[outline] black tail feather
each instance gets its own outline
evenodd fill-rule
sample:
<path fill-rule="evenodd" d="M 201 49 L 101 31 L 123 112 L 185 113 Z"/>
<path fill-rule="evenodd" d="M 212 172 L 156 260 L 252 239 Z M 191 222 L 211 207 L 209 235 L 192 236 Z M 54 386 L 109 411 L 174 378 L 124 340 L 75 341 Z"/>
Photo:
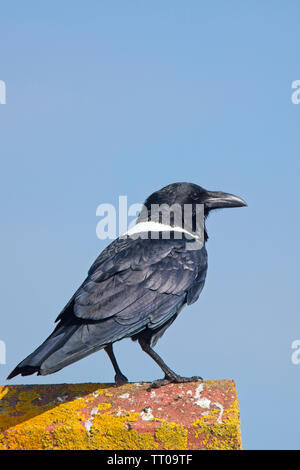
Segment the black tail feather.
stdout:
<path fill-rule="evenodd" d="M 38 367 L 28 366 L 19 367 L 17 366 L 9 375 L 6 380 L 9 380 L 18 375 L 25 376 L 31 375 L 37 372 L 39 376 L 39 369 Z"/>

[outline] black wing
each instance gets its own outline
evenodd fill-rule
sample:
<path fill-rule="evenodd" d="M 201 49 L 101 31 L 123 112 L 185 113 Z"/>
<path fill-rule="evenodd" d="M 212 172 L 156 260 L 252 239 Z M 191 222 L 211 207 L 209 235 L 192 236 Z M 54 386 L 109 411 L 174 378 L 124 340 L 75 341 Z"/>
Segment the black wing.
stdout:
<path fill-rule="evenodd" d="M 136 239 L 129 238 L 116 240 L 96 259 L 89 271 L 87 278 L 58 317 L 62 321 L 67 320 L 70 314 L 87 321 L 101 321 L 113 317 L 117 321 L 125 323 L 139 323 L 141 319 L 146 319 L 156 322 L 161 315 L 157 312 L 157 308 L 178 302 L 184 296 L 189 304 L 197 299 L 203 287 L 207 268 L 207 254 L 205 248 L 199 249 L 186 249 L 186 244 L 184 240 L 166 240 Z M 72 304 L 72 309 L 70 313 L 70 304 Z"/>
<path fill-rule="evenodd" d="M 88 276 L 58 317 L 59 323 L 50 337 L 33 353 L 17 367 L 38 367 L 38 372 L 43 375 L 54 372 L 75 361 L 122 338 L 133 336 L 147 328 L 155 331 L 172 321 L 184 304 L 194 302 L 198 297 L 203 287 L 207 268 L 207 255 L 205 247 L 198 249 L 187 249 L 185 240 L 162 240 L 125 238 L 116 240 L 103 251 L 90 268 Z M 189 242 L 189 248 L 193 242 Z"/>

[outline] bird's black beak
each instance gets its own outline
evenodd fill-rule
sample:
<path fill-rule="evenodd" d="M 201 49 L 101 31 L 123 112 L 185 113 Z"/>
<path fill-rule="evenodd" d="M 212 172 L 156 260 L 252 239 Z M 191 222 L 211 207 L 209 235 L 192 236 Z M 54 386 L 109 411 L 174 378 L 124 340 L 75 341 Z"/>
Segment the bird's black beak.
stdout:
<path fill-rule="evenodd" d="M 247 203 L 241 198 L 234 195 L 228 193 L 220 192 L 207 191 L 207 196 L 205 200 L 205 206 L 208 210 L 226 208 L 247 206 Z"/>

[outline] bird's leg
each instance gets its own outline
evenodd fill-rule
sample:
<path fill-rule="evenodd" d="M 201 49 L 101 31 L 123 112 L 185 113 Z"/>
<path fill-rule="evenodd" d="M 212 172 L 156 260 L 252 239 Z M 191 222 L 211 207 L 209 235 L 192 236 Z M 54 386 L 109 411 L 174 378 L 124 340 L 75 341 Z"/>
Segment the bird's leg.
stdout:
<path fill-rule="evenodd" d="M 123 375 L 119 367 L 116 359 L 114 354 L 112 344 L 110 344 L 104 348 L 105 351 L 108 355 L 111 361 L 115 371 L 115 381 L 116 385 L 122 385 L 128 382 L 128 381 L 127 377 Z"/>
<path fill-rule="evenodd" d="M 171 383 L 182 383 L 203 380 L 200 376 L 188 377 L 182 377 L 178 375 L 168 367 L 162 359 L 150 346 L 148 342 L 140 338 L 138 340 L 141 347 L 143 351 L 147 353 L 159 366 L 165 374 L 165 378 L 156 380 L 150 384 L 149 390 L 153 388 L 158 388 L 164 385 Z"/>

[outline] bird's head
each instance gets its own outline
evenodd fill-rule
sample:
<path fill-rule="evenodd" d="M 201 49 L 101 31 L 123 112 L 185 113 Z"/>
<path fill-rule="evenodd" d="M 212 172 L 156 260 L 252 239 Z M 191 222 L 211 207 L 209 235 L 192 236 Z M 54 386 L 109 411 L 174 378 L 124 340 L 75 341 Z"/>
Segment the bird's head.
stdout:
<path fill-rule="evenodd" d="M 145 206 L 150 209 L 151 205 L 164 204 L 171 206 L 177 204 L 183 208 L 186 205 L 204 204 L 204 213 L 206 217 L 211 210 L 217 209 L 247 206 L 246 202 L 241 198 L 231 194 L 218 191 L 209 191 L 198 185 L 191 183 L 181 182 L 183 183 L 174 183 L 164 187 L 150 195 L 145 202 Z"/>
<path fill-rule="evenodd" d="M 173 227 L 177 226 L 186 227 L 186 214 L 190 209 L 191 217 L 191 221 L 190 228 L 193 232 L 197 232 L 198 223 L 197 220 L 197 208 L 201 207 L 202 213 L 205 219 L 212 210 L 226 208 L 247 206 L 246 202 L 241 198 L 231 194 L 217 191 L 209 191 L 198 185 L 184 182 L 170 184 L 151 194 L 146 200 L 142 211 L 136 223 L 150 220 L 162 223 L 169 217 L 169 224 Z M 207 234 L 204 225 L 205 239 L 208 239 Z M 203 220 L 202 228 L 205 221 Z"/>

